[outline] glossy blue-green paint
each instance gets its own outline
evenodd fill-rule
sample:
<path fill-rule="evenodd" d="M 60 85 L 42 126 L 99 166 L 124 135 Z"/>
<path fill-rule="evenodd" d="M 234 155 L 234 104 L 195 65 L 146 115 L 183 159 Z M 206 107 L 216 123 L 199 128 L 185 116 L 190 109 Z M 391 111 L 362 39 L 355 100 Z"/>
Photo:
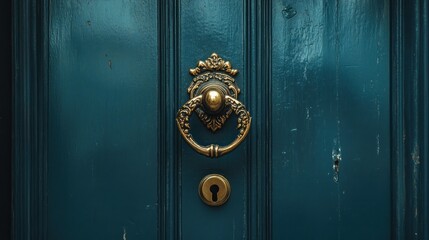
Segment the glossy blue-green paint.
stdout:
<path fill-rule="evenodd" d="M 180 214 L 181 218 L 181 238 L 186 239 L 227 239 L 242 238 L 246 236 L 247 212 L 246 174 L 247 164 L 246 144 L 242 145 L 231 153 L 218 159 L 212 159 L 201 156 L 188 146 L 182 139 L 178 139 L 181 146 L 178 160 L 180 164 L 178 168 L 181 190 Z M 181 1 L 179 7 L 180 33 L 176 36 L 179 40 L 178 51 L 180 61 L 179 66 L 178 93 L 180 106 L 190 98 L 186 90 L 193 79 L 188 70 L 195 67 L 198 60 L 205 60 L 214 52 L 218 53 L 221 57 L 231 62 L 233 68 L 239 69 L 239 73 L 235 79 L 240 88 L 245 89 L 248 83 L 244 77 L 246 69 L 243 62 L 243 46 L 245 30 L 243 25 L 245 10 L 243 1 L 217 1 L 204 0 L 200 1 Z M 221 207 L 217 208 L 209 207 L 202 202 L 198 195 L 198 183 L 206 175 L 211 173 L 219 173 L 228 178 L 233 189 L 229 201 Z M 191 120 L 192 134 L 199 143 L 204 144 L 216 143 L 225 145 L 231 142 L 237 135 L 236 124 L 236 117 L 230 118 L 222 129 L 215 133 L 210 133 L 195 115 Z M 243 101 L 243 95 L 238 98 Z"/>
<path fill-rule="evenodd" d="M 379 129 L 380 122 L 387 121 L 388 109 L 388 11 L 382 8 L 381 13 L 366 11 L 365 6 L 317 4 L 308 2 L 292 5 L 274 2 L 272 6 L 272 76 L 267 80 L 271 86 L 263 96 L 252 96 L 258 98 L 271 98 L 272 117 L 255 124 L 269 124 L 273 130 L 271 151 L 273 168 L 273 238 L 287 237 L 294 238 L 319 236 L 334 237 L 350 230 L 351 225 L 370 219 L 384 225 L 380 228 L 373 224 L 365 225 L 384 233 L 389 233 L 389 214 L 367 215 L 375 209 L 389 210 L 389 203 L 383 209 L 375 205 L 376 201 L 389 202 L 389 182 L 388 148 L 370 152 L 371 148 L 380 148 L 388 137 L 385 129 Z M 132 185 L 124 186 L 132 180 L 125 172 L 133 168 L 137 177 L 150 176 L 153 180 L 141 189 L 147 193 L 152 192 L 152 203 L 156 202 L 156 170 L 156 142 L 148 142 L 147 138 L 156 138 L 158 128 L 145 129 L 141 123 L 157 122 L 156 24 L 156 9 L 150 10 L 144 3 L 139 5 L 94 3 L 84 8 L 76 4 L 52 3 L 51 14 L 50 137 L 50 159 L 60 158 L 64 161 L 50 163 L 50 177 L 61 180 L 60 175 L 75 179 L 71 185 L 50 185 L 52 207 L 63 201 L 70 204 L 58 216 L 72 217 L 80 215 L 77 209 L 94 214 L 79 220 L 83 231 L 95 237 L 111 235 L 116 229 L 108 224 L 110 231 L 98 231 L 91 228 L 103 226 L 103 222 L 93 225 L 85 223 L 106 215 L 118 215 L 108 208 L 121 203 L 126 205 L 118 210 L 130 211 L 150 196 L 133 191 Z M 177 213 L 181 222 L 179 236 L 188 239 L 224 239 L 248 234 L 247 203 L 250 190 L 246 187 L 249 171 L 245 144 L 229 155 L 215 161 L 198 155 L 176 135 L 176 141 L 182 144 L 177 154 Z M 246 4 L 240 2 L 222 3 L 207 1 L 181 1 L 178 7 L 179 30 L 177 34 L 179 67 L 176 93 L 180 104 L 189 99 L 186 90 L 192 78 L 187 70 L 214 52 L 231 61 L 234 68 L 241 70 L 236 80 L 243 90 L 252 82 L 246 81 L 245 50 L 246 34 L 243 22 L 247 13 Z M 220 209 L 210 208 L 203 204 L 197 196 L 198 181 L 208 173 L 222 173 L 230 180 L 233 190 L 230 201 Z M 204 144 L 215 142 L 225 145 L 235 137 L 234 119 L 230 119 L 225 127 L 216 134 L 209 133 L 196 117 L 191 121 L 194 137 Z M 375 24 L 375 36 L 359 35 L 364 22 L 354 31 L 343 33 L 346 26 L 363 14 L 369 16 L 367 25 Z M 374 191 L 381 195 L 369 202 L 359 187 L 363 180 L 360 175 L 375 174 L 366 181 L 377 182 Z M 333 181 L 332 162 L 332 148 L 341 148 L 343 160 L 340 164 L 341 178 L 337 184 Z M 347 220 L 347 204 L 354 210 L 356 204 L 360 205 L 359 196 L 370 205 L 361 206 L 368 214 Z M 347 104 L 360 100 L 363 107 L 365 98 L 373 102 L 373 108 L 347 112 Z M 367 37 L 377 44 L 365 54 L 362 50 L 368 44 L 357 45 L 355 41 Z M 121 198 L 121 192 L 128 190 L 136 194 L 134 207 Z M 377 162 L 362 166 L 366 158 L 382 159 L 379 167 L 384 174 L 377 174 Z M 49 219 L 60 226 L 58 232 L 71 231 L 52 214 Z M 314 231 L 302 233 L 303 227 L 310 217 Z M 137 172 L 136 162 L 154 166 L 143 168 L 146 172 Z M 79 198 L 56 196 L 68 192 L 81 194 Z M 368 115 L 365 121 L 356 124 L 354 115 Z M 63 128 L 79 105 L 79 114 L 73 115 L 71 127 Z M 137 144 L 139 135 L 141 145 L 148 146 L 130 151 L 130 145 Z M 105 194 L 110 197 L 105 206 L 97 204 Z M 380 68 L 368 61 L 377 58 L 382 62 Z M 368 134 L 358 137 L 353 131 L 361 132 L 366 127 Z M 111 181 L 107 177 L 120 170 L 124 169 Z M 345 42 L 354 47 L 345 53 Z M 68 142 L 59 141 L 58 136 L 67 136 Z M 354 15 L 341 14 L 352 10 L 359 11 Z M 347 161 L 347 156 L 355 161 L 357 168 Z M 356 171 L 346 173 L 348 164 Z M 147 11 L 139 16 L 138 6 Z M 73 126 L 88 134 L 85 138 Z M 372 16 L 385 13 L 374 21 Z M 123 135 L 123 145 L 116 146 Z M 200 219 L 204 219 L 204 224 L 195 225 Z M 153 41 L 138 43 L 151 37 Z M 144 232 L 136 226 L 136 234 Z M 365 229 L 353 228 L 362 234 Z M 71 18 L 56 16 L 56 12 Z M 124 214 L 125 222 L 131 216 Z M 127 110 L 126 103 L 133 103 Z M 62 65 L 61 58 L 68 59 Z M 375 66 L 369 72 L 367 66 Z M 351 178 L 350 189 L 346 185 Z M 345 201 L 348 196 L 353 200 Z M 148 69 L 154 69 L 151 75 Z"/>
<path fill-rule="evenodd" d="M 74 1 L 23 0 L 14 2 L 14 110 L 13 231 L 14 239 L 340 239 L 427 239 L 428 116 L 427 51 L 427 3 L 423 1 L 352 1 L 301 2 L 271 1 L 214 2 L 206 1 Z M 247 140 L 232 153 L 219 159 L 208 159 L 197 154 L 180 138 L 174 122 L 175 112 L 188 98 L 186 89 L 192 79 L 187 70 L 206 57 L 215 51 L 241 71 L 236 79 L 242 91 L 239 99 L 245 103 L 253 117 L 252 128 Z M 202 176 L 214 172 L 224 174 L 232 184 L 232 195 L 227 204 L 218 208 L 206 207 L 198 198 L 197 187 Z M 192 133 L 200 143 L 227 143 L 235 137 L 235 118 L 230 119 L 223 130 L 211 135 L 195 116 L 192 120 Z M 334 181 L 333 154 L 341 156 L 338 181 Z"/>
<path fill-rule="evenodd" d="M 389 52 L 390 48 L 389 23 L 389 1 L 301 1 L 297 2 L 275 1 L 272 7 L 273 18 L 272 41 L 272 158 L 273 171 L 272 178 L 273 239 L 304 239 L 390 239 L 391 234 L 390 173 L 390 104 Z M 340 158 L 338 173 L 333 169 L 335 158 Z"/>
<path fill-rule="evenodd" d="M 158 234 L 157 230 L 158 202 L 158 133 L 159 129 L 158 106 L 158 54 L 157 5 L 156 1 L 133 1 L 129 2 L 107 1 L 50 1 L 49 54 L 49 69 L 48 186 L 48 239 L 132 239 L 137 238 L 156 239 Z"/>

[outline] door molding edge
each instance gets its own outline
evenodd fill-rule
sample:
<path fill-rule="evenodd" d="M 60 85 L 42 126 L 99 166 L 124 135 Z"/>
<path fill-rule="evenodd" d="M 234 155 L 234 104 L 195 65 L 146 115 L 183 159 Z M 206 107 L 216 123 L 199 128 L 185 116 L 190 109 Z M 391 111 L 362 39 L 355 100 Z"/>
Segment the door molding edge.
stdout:
<path fill-rule="evenodd" d="M 429 135 L 429 77 L 428 73 L 429 67 L 429 30 L 428 19 L 429 13 L 428 2 L 424 0 L 394 0 L 391 5 L 391 135 L 391 148 L 392 166 L 391 170 L 392 182 L 392 239 L 429 239 L 428 226 L 429 204 L 429 186 L 428 182 L 429 172 L 429 143 L 428 139 Z"/>
<path fill-rule="evenodd" d="M 47 227 L 47 129 L 48 103 L 48 25 L 48 0 L 13 0 L 12 5 L 12 69 L 12 173 L 12 239 L 46 239 Z"/>

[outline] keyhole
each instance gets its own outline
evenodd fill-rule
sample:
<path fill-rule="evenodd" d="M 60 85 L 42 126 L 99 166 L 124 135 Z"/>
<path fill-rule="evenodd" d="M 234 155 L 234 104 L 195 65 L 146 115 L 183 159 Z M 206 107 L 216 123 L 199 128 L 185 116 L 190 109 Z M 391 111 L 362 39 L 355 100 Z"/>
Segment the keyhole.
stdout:
<path fill-rule="evenodd" d="M 212 201 L 215 202 L 218 200 L 217 194 L 219 190 L 219 189 L 218 185 L 215 184 L 210 187 L 210 191 L 212 192 Z"/>

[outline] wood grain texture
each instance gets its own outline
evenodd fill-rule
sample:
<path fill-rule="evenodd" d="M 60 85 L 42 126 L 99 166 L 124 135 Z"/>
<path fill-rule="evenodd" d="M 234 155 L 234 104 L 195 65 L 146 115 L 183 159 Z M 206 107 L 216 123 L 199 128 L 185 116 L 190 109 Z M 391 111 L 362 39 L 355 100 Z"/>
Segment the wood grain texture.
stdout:
<path fill-rule="evenodd" d="M 126 2 L 110 1 L 50 1 L 49 62 L 49 114 L 48 193 L 49 197 L 48 232 L 48 239 L 102 239 L 141 238 L 156 239 L 158 235 L 158 199 L 159 103 L 159 85 L 158 6 L 156 1 L 131 1 Z"/>
<path fill-rule="evenodd" d="M 247 23 L 244 24 L 247 28 L 246 36 L 247 40 L 244 44 L 247 50 L 247 60 L 248 72 L 246 78 L 250 80 L 247 93 L 247 97 L 253 117 L 253 125 L 248 140 L 249 145 L 248 154 L 248 180 L 247 184 L 248 190 L 248 227 L 248 239 L 271 239 L 272 234 L 271 213 L 271 190 L 272 180 L 271 173 L 272 169 L 271 152 L 271 124 L 272 120 L 271 101 L 271 88 L 272 80 L 271 75 L 272 43 L 271 39 L 272 24 L 271 1 L 253 1 L 247 5 L 248 10 Z"/>
<path fill-rule="evenodd" d="M 285 235 L 292 239 L 390 239 L 390 167 L 389 88 L 389 1 L 304 1 L 296 2 L 274 1 L 272 10 L 273 14 L 272 103 L 272 158 L 273 164 L 272 195 L 273 239 L 282 239 Z M 338 166 L 338 173 L 332 168 Z"/>
<path fill-rule="evenodd" d="M 428 153 L 429 144 L 428 140 L 429 134 L 429 109 L 428 105 L 429 95 L 428 81 L 429 61 L 429 33 L 428 22 L 429 10 L 427 1 L 408 1 L 396 0 L 392 6 L 392 37 L 391 41 L 392 47 L 392 110 L 392 155 L 393 159 L 392 176 L 392 196 L 393 204 L 392 213 L 394 217 L 392 224 L 394 239 L 429 239 L 428 218 L 429 186 L 428 188 L 429 170 L 428 165 L 429 160 Z"/>
<path fill-rule="evenodd" d="M 178 45 L 179 39 L 174 36 L 179 36 L 179 1 L 172 1 L 164 0 L 159 2 L 159 35 L 160 39 L 159 54 L 159 74 L 160 78 L 159 109 L 160 128 L 159 133 L 159 182 L 158 186 L 159 196 L 159 239 L 180 239 L 181 234 L 180 205 L 181 199 L 179 171 L 180 155 L 176 154 L 178 151 L 178 144 L 180 137 L 177 128 L 172 119 L 175 119 L 178 106 L 179 106 L 178 97 L 179 76 L 178 67 L 179 60 Z"/>
<path fill-rule="evenodd" d="M 12 238 L 17 240 L 26 239 L 46 239 L 47 226 L 47 145 L 48 89 L 47 66 L 48 60 L 47 55 L 48 51 L 47 44 L 48 16 L 47 1 L 13 1 L 13 37 L 12 41 L 13 69 L 12 97 L 13 95 L 12 154 Z"/>

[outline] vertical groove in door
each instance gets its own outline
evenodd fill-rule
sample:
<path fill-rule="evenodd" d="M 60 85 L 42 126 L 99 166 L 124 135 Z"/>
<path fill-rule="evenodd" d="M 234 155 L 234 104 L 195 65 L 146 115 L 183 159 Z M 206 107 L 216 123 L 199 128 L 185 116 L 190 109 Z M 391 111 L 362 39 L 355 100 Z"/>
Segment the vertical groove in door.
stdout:
<path fill-rule="evenodd" d="M 428 16 L 429 10 L 427 1 L 414 0 L 410 1 L 394 0 L 391 6 L 391 46 L 391 82 L 392 86 L 391 90 L 392 164 L 392 225 L 392 239 L 429 239 L 428 228 L 428 190 L 427 182 L 429 174 L 428 161 L 428 98 L 429 94 L 428 87 Z"/>
<path fill-rule="evenodd" d="M 264 100 L 266 120 L 264 127 L 266 132 L 265 135 L 265 161 L 266 165 L 264 170 L 265 172 L 265 189 L 264 194 L 265 198 L 264 207 L 266 212 L 265 217 L 265 239 L 272 239 L 271 216 L 272 207 L 271 202 L 271 183 L 272 177 L 271 173 L 272 167 L 272 159 L 271 155 L 272 147 L 272 143 L 271 139 L 272 135 L 271 121 L 272 117 L 272 76 L 271 71 L 272 67 L 271 63 L 272 45 L 271 46 L 272 40 L 272 1 L 263 1 L 264 5 L 264 23 L 262 24 L 264 32 L 263 31 L 264 40 L 262 46 L 266 46 L 265 47 L 262 52 L 264 55 L 262 59 L 264 59 L 264 63 L 263 76 L 265 88 L 265 94 L 266 98 Z"/>
<path fill-rule="evenodd" d="M 158 171 L 158 211 L 158 239 L 162 240 L 166 239 L 166 231 L 169 226 L 167 209 L 167 181 L 168 181 L 166 168 L 167 164 L 167 158 L 166 149 L 169 145 L 165 144 L 167 140 L 165 119 L 166 119 L 168 115 L 165 108 L 166 104 L 165 99 L 167 93 L 165 88 L 167 80 L 166 67 L 166 60 L 168 56 L 166 53 L 166 46 L 168 46 L 168 42 L 166 38 L 167 24 L 167 6 L 165 1 L 158 1 L 158 22 L 159 48 L 159 56 L 158 60 L 159 66 L 159 84 L 158 119 L 161 121 L 158 133 L 158 141 L 159 149 L 158 156 L 159 160 Z"/>
<path fill-rule="evenodd" d="M 12 43 L 13 47 L 12 52 L 13 63 L 12 102 L 12 193 L 12 238 L 17 240 L 32 239 L 46 239 L 47 225 L 47 155 L 48 93 L 48 77 L 47 73 L 48 63 L 47 53 L 49 6 L 46 0 L 36 1 L 12 1 L 13 15 L 12 27 L 13 35 Z"/>
<path fill-rule="evenodd" d="M 158 25 L 160 39 L 159 50 L 160 87 L 159 114 L 161 123 L 160 126 L 158 139 L 160 148 L 159 157 L 159 184 L 158 188 L 159 204 L 159 217 L 158 221 L 159 231 L 158 238 L 163 240 L 168 239 L 181 239 L 180 226 L 180 189 L 179 187 L 181 163 L 179 149 L 180 140 L 174 123 L 176 107 L 178 106 L 178 82 L 180 70 L 178 45 L 179 37 L 179 33 L 178 29 L 179 23 L 179 8 L 180 2 L 164 0 L 158 1 L 159 7 L 159 27 Z"/>
<path fill-rule="evenodd" d="M 247 12 L 245 20 L 247 32 L 245 46 L 246 53 L 247 75 L 251 80 L 247 90 L 250 108 L 253 113 L 253 119 L 252 128 L 248 142 L 248 154 L 251 158 L 248 165 L 248 194 L 249 198 L 248 209 L 249 213 L 248 226 L 248 231 L 249 239 L 271 239 L 271 54 L 272 50 L 271 45 L 271 1 L 262 1 L 258 0 L 249 2 L 246 8 Z"/>
<path fill-rule="evenodd" d="M 256 113 L 257 96 L 255 92 L 257 88 L 256 85 L 256 70 L 253 66 L 255 65 L 255 48 L 256 44 L 255 37 L 255 19 L 256 15 L 255 8 L 256 1 L 248 1 L 244 0 L 243 5 L 245 10 L 243 22 L 244 35 L 243 39 L 244 59 L 244 64 L 246 68 L 246 72 L 244 74 L 244 79 L 249 79 L 247 86 L 246 84 L 247 101 L 249 104 L 249 111 L 255 113 Z M 249 156 L 249 160 L 247 166 L 247 193 L 248 199 L 246 208 L 247 212 L 246 227 L 247 235 L 246 239 L 255 239 L 258 228 L 256 227 L 258 223 L 256 206 L 258 193 L 256 183 L 257 171 L 256 164 L 258 160 L 256 156 L 258 147 L 256 140 L 255 142 L 257 129 L 256 127 L 256 114 L 253 117 L 253 125 L 250 131 L 247 143 L 247 156 Z"/>
<path fill-rule="evenodd" d="M 423 219 L 420 225 L 423 226 L 423 238 L 429 239 L 429 218 L 429 150 L 429 80 L 428 82 L 429 76 L 429 5 L 428 1 L 423 1 L 421 9 L 424 20 L 422 21 L 421 28 L 423 30 L 421 38 L 423 56 L 421 56 L 422 60 L 422 70 L 423 88 L 422 86 L 423 95 L 422 99 L 423 103 L 421 107 L 423 110 L 422 116 L 423 120 L 423 134 L 422 144 L 424 146 L 422 151 L 425 161 L 423 169 L 423 182 L 422 187 L 423 191 L 421 203 L 422 201 Z"/>
<path fill-rule="evenodd" d="M 171 201 L 173 202 L 173 211 L 174 225 L 172 237 L 171 239 L 177 240 L 182 240 L 182 224 L 181 217 L 182 213 L 181 192 L 181 179 L 182 165 L 181 140 L 174 121 L 176 114 L 177 106 L 179 106 L 179 82 L 181 69 L 180 60 L 181 58 L 179 49 L 181 36 L 180 38 L 180 12 L 181 0 L 177 1 L 173 1 L 172 8 L 170 8 L 170 16 L 172 16 L 169 26 L 172 26 L 171 38 L 172 46 L 170 52 L 173 54 L 170 58 L 170 64 L 171 68 L 170 71 L 171 75 L 170 82 L 171 86 L 174 86 L 170 93 L 174 98 L 172 109 L 173 116 L 172 120 L 173 132 L 172 136 L 174 140 L 173 145 L 174 143 L 175 148 L 173 152 L 172 162 L 170 169 L 173 171 L 172 177 L 173 181 L 170 186 L 172 189 Z"/>
<path fill-rule="evenodd" d="M 402 79 L 403 71 L 402 51 L 403 46 L 400 41 L 403 25 L 401 16 L 402 0 L 398 0 L 393 2 L 391 11 L 392 25 L 391 33 L 392 37 L 392 62 L 391 73 L 392 77 L 391 100 L 391 112 L 392 142 L 391 140 L 392 148 L 392 170 L 391 168 L 392 176 L 392 224 L 392 235 L 393 239 L 404 239 L 404 212 L 401 210 L 404 209 L 404 191 L 405 187 L 404 170 L 404 161 L 403 163 L 404 151 L 402 142 L 403 130 L 403 107 L 403 85 Z"/>

